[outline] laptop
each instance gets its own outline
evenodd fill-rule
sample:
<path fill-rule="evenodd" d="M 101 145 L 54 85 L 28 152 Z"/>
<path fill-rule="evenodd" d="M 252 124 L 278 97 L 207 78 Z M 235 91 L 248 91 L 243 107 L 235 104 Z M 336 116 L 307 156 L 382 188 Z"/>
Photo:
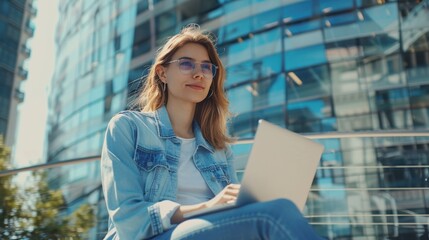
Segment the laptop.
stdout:
<path fill-rule="evenodd" d="M 324 149 L 323 145 L 315 142 L 305 137 L 283 128 L 263 120 L 259 120 L 259 122 L 253 145 L 241 183 L 241 187 L 235 203 L 217 205 L 213 207 L 199 210 L 188 213 L 183 216 L 186 218 L 190 218 L 209 213 L 242 206 L 250 203 L 266 201 L 282 198 L 290 199 L 302 212 L 304 208 L 317 167 Z"/>

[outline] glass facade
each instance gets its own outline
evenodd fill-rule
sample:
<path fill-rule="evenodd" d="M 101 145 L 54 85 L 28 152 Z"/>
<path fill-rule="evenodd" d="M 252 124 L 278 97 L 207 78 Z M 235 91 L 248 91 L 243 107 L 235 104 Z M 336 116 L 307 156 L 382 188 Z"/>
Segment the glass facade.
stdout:
<path fill-rule="evenodd" d="M 33 4 L 33 0 L 2 0 L 0 3 L 0 134 L 5 140 L 6 145 L 13 148 L 15 142 L 15 138 L 18 104 L 24 101 L 24 93 L 21 88 L 21 82 L 27 79 L 26 61 L 31 53 L 29 46 L 29 39 L 33 36 L 34 28 L 32 18 L 36 15 L 37 11 Z"/>
<path fill-rule="evenodd" d="M 379 131 L 390 130 L 416 130 L 427 131 L 429 127 L 429 1 L 331 0 L 301 0 L 267 1 L 259 0 L 209 1 L 140 0 L 76 1 L 62 0 L 60 4 L 60 18 L 57 35 L 58 52 L 50 99 L 50 120 L 48 161 L 57 161 L 99 155 L 107 121 L 118 111 L 125 109 L 141 84 L 140 77 L 146 74 L 156 51 L 168 36 L 178 32 L 182 26 L 194 22 L 216 34 L 218 50 L 227 69 L 226 91 L 230 100 L 230 109 L 235 115 L 230 124 L 230 134 L 239 138 L 254 137 L 258 119 L 262 118 L 299 133 L 308 134 L 331 132 Z M 427 225 L 406 229 L 393 224 L 403 221 L 411 221 L 415 213 L 429 214 L 425 181 L 428 167 L 412 170 L 416 166 L 428 166 L 429 150 L 428 139 L 411 137 L 400 141 L 389 139 L 338 139 L 320 140 L 326 147 L 307 206 L 306 214 L 322 236 L 332 239 L 347 239 L 356 237 L 412 239 L 427 231 Z M 106 214 L 100 189 L 98 163 L 92 163 L 62 172 L 51 172 L 51 185 L 63 188 L 69 204 L 92 202 L 99 205 L 99 232 L 106 228 Z"/>

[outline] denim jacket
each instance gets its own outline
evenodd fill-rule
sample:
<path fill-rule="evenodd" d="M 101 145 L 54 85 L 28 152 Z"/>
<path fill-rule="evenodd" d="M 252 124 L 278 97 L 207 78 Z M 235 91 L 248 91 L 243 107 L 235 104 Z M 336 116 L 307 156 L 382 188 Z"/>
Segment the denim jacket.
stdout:
<path fill-rule="evenodd" d="M 109 215 L 109 230 L 105 239 L 144 239 L 152 237 L 161 233 L 165 230 L 162 224 L 163 220 L 160 213 L 164 211 L 174 211 L 180 205 L 175 202 L 177 189 L 177 173 L 181 142 L 175 135 L 165 107 L 163 107 L 152 113 L 145 113 L 133 111 L 123 111 L 113 117 L 109 123 L 106 131 L 101 158 L 101 173 L 103 190 Z M 232 162 L 232 152 L 229 146 L 222 150 L 215 150 L 204 138 L 198 125 L 194 120 L 193 127 L 196 143 L 196 149 L 193 155 L 193 160 L 208 186 L 214 195 L 218 193 L 228 184 L 238 182 Z"/>

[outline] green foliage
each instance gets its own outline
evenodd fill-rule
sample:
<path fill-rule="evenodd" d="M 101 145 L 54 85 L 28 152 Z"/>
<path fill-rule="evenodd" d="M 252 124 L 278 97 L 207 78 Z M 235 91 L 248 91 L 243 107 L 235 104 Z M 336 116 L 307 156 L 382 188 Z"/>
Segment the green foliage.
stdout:
<path fill-rule="evenodd" d="M 30 186 L 23 189 L 18 187 L 14 181 L 13 176 L 0 177 L 0 239 L 79 239 L 86 238 L 87 231 L 94 226 L 95 220 L 95 215 L 93 207 L 88 204 L 83 204 L 71 214 L 67 215 L 64 211 L 67 207 L 61 191 L 49 189 L 46 180 L 46 174 L 39 172 L 34 172 L 32 177 Z M 0 137 L 0 171 L 5 170 L 9 168 L 9 163 L 10 151 Z"/>

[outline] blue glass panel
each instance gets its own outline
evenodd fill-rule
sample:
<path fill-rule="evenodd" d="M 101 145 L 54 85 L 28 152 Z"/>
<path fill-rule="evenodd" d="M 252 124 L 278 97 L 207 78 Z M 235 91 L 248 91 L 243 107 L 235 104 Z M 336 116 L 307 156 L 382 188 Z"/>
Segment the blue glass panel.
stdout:
<path fill-rule="evenodd" d="M 102 115 L 104 111 L 104 100 L 103 100 L 95 102 L 91 105 L 90 106 L 90 118 L 96 117 L 98 116 L 102 116 Z"/>
<path fill-rule="evenodd" d="M 233 0 L 229 1 L 225 1 L 229 3 L 224 4 L 225 13 L 228 14 L 230 14 L 235 11 L 242 9 L 243 6 L 248 6 L 252 3 L 251 2 L 250 0 Z"/>
<path fill-rule="evenodd" d="M 251 47 L 251 43 L 250 39 L 245 41 L 231 44 L 227 47 L 227 62 L 223 64 L 227 64 L 229 66 L 239 63 L 251 60 L 251 53 L 252 55 Z"/>
<path fill-rule="evenodd" d="M 319 3 L 319 9 L 321 13 L 327 13 L 334 12 L 342 10 L 349 9 L 353 8 L 353 0 L 320 0 Z"/>
<path fill-rule="evenodd" d="M 312 0 L 305 0 L 300 2 L 287 5 L 283 8 L 283 21 L 286 22 L 294 21 L 298 20 L 312 17 L 314 14 L 314 6 L 315 2 Z"/>
<path fill-rule="evenodd" d="M 414 126 L 417 127 L 421 128 L 422 127 L 429 128 L 429 85 L 423 85 L 421 86 L 412 87 L 409 89 L 410 97 L 410 103 L 412 110 L 412 118 Z"/>
<path fill-rule="evenodd" d="M 388 54 L 399 51 L 399 39 L 392 37 L 392 33 L 388 33 L 384 34 L 385 33 L 366 37 L 362 37 L 359 41 L 363 51 L 364 56 L 383 54 Z"/>
<path fill-rule="evenodd" d="M 315 45 L 313 46 L 297 49 L 292 50 L 285 52 L 285 70 L 291 70 L 306 67 L 318 64 L 325 63 L 326 61 L 325 49 L 324 45 Z"/>
<path fill-rule="evenodd" d="M 258 58 L 269 55 L 273 55 L 274 54 L 279 53 L 282 51 L 281 40 L 281 32 L 280 28 L 278 28 L 259 34 L 255 35 L 251 40 L 253 48 L 252 54 L 257 58 Z"/>
<path fill-rule="evenodd" d="M 206 14 L 201 17 L 201 22 L 206 22 L 217 18 L 225 14 L 223 8 L 218 8 Z"/>
<path fill-rule="evenodd" d="M 256 110 L 253 114 L 252 119 L 253 127 L 256 131 L 257 122 L 261 119 L 263 119 L 270 122 L 282 127 L 285 127 L 285 112 L 284 105 L 280 105 L 282 106 L 269 107 Z"/>
<path fill-rule="evenodd" d="M 90 92 L 90 102 L 94 102 L 93 101 L 104 97 L 105 95 L 105 86 L 106 85 L 102 84 L 97 86 L 96 87 L 91 89 Z"/>
<path fill-rule="evenodd" d="M 270 78 L 236 87 L 228 90 L 228 95 L 230 102 L 230 108 L 231 112 L 236 113 L 241 113 L 253 111 L 255 109 L 259 109 L 266 108 L 272 106 L 279 106 L 285 104 L 285 83 L 283 75 L 278 75 L 280 76 Z"/>
<path fill-rule="evenodd" d="M 285 104 L 286 98 L 286 82 L 283 74 L 280 74 L 276 79 L 274 83 L 273 83 L 269 92 L 268 100 L 270 105 L 281 105 Z"/>
<path fill-rule="evenodd" d="M 157 16 L 155 20 L 156 20 L 156 29 L 155 27 L 156 33 L 163 35 L 161 36 L 165 36 L 164 32 L 171 29 L 171 28 L 175 28 L 176 20 L 177 20 L 176 13 L 173 11 L 168 11 L 170 12 L 166 12 Z M 150 34 L 150 33 L 151 32 L 147 33 Z"/>
<path fill-rule="evenodd" d="M 341 14 L 325 17 L 325 27 L 328 20 L 329 24 L 329 26 L 332 27 L 340 25 L 348 24 L 349 23 L 353 23 L 357 21 L 359 21 L 355 12 L 349 12 L 351 13 Z"/>
<path fill-rule="evenodd" d="M 346 60 L 355 59 L 361 55 L 362 49 L 358 44 L 358 41 L 355 39 L 351 39 L 353 40 L 348 40 L 338 41 L 327 43 L 325 45 L 326 49 L 326 53 L 328 61 L 342 60 Z"/>
<path fill-rule="evenodd" d="M 121 91 L 127 87 L 128 82 L 128 78 L 127 75 L 129 74 L 122 74 L 114 77 L 113 84 L 113 92 L 116 93 L 120 92 Z"/>
<path fill-rule="evenodd" d="M 322 119 L 328 117 L 332 117 L 333 113 L 332 114 L 331 99 L 327 97 L 323 98 L 288 103 L 287 108 L 287 124 L 288 128 L 294 131 L 299 132 L 320 132 L 324 129 L 329 129 L 329 127 L 323 125 Z"/>
<path fill-rule="evenodd" d="M 138 4 L 137 5 L 137 15 L 142 12 L 146 11 L 148 9 L 149 5 L 148 0 L 139 0 Z"/>
<path fill-rule="evenodd" d="M 226 87 L 248 80 L 253 79 L 253 74 L 254 74 L 252 62 L 245 62 L 243 63 L 228 67 L 226 70 L 227 74 L 225 85 Z"/>
<path fill-rule="evenodd" d="M 313 20 L 311 21 L 307 21 L 302 23 L 298 23 L 293 25 L 288 26 L 287 29 L 288 31 L 285 32 L 288 36 L 297 35 L 297 34 L 315 30 L 320 29 L 320 20 Z"/>
<path fill-rule="evenodd" d="M 392 29 L 398 29 L 398 12 L 396 3 L 386 4 L 372 7 L 363 10 L 363 20 L 359 22 L 360 30 L 361 33 L 366 33 L 383 32 Z"/>
<path fill-rule="evenodd" d="M 383 109 L 397 109 L 401 108 L 408 107 L 408 95 L 406 89 L 402 88 L 398 89 L 396 89 L 381 91 L 377 91 L 376 93 L 376 97 L 377 105 Z"/>
<path fill-rule="evenodd" d="M 266 77 L 281 72 L 281 53 L 270 56 L 268 56 L 264 58 L 257 60 L 253 63 L 255 76 L 257 78 Z"/>
<path fill-rule="evenodd" d="M 243 36 L 251 32 L 251 19 L 249 18 L 244 18 L 246 19 L 239 20 L 228 24 L 224 26 L 219 29 L 219 39 L 223 40 L 224 41 L 228 41 L 236 39 L 239 37 Z"/>
<path fill-rule="evenodd" d="M 337 119 L 335 118 L 328 118 L 326 119 L 322 119 L 321 124 L 321 131 L 324 132 L 328 132 L 337 131 Z"/>
<path fill-rule="evenodd" d="M 230 134 L 235 137 L 244 138 L 249 138 L 254 136 L 254 131 L 252 125 L 252 123 L 251 112 L 247 112 L 245 113 L 240 114 L 236 115 L 232 121 L 232 123 L 230 129 Z"/>
<path fill-rule="evenodd" d="M 252 107 L 252 96 L 247 86 L 241 86 L 228 90 L 228 97 L 230 104 L 230 111 L 235 114 L 237 114 L 251 111 Z"/>
<path fill-rule="evenodd" d="M 408 126 L 407 120 L 407 116 L 408 112 L 402 110 L 409 108 L 408 98 L 408 94 L 405 88 L 396 89 L 379 91 L 376 92 L 375 99 L 376 103 L 378 119 L 379 125 L 381 129 L 398 128 L 403 128 Z"/>
<path fill-rule="evenodd" d="M 271 106 L 279 105 L 283 105 L 286 99 L 285 96 L 285 83 L 283 75 L 279 75 L 279 77 L 274 77 L 261 81 L 255 82 L 245 86 L 245 88 L 251 92 L 253 97 L 253 109 L 264 108 Z"/>
<path fill-rule="evenodd" d="M 253 30 L 255 31 L 278 24 L 279 19 L 280 21 L 281 13 L 281 9 L 278 8 L 276 9 L 264 12 L 253 17 Z"/>

